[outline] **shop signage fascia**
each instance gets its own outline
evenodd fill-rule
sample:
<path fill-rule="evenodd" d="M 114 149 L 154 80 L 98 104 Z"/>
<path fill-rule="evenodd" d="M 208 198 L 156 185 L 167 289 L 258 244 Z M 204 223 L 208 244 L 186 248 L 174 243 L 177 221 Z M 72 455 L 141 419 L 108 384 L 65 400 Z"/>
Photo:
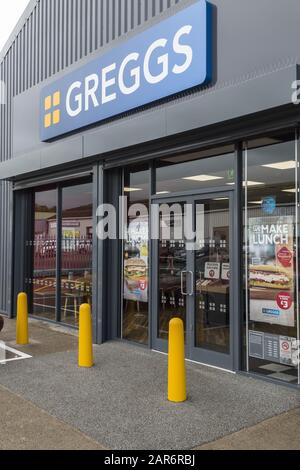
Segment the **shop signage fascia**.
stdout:
<path fill-rule="evenodd" d="M 212 5 L 205 0 L 198 0 L 197 2 L 135 36 L 123 44 L 60 79 L 53 82 L 42 89 L 40 97 L 40 141 L 47 141 L 123 113 L 174 95 L 191 88 L 209 83 L 212 78 Z"/>

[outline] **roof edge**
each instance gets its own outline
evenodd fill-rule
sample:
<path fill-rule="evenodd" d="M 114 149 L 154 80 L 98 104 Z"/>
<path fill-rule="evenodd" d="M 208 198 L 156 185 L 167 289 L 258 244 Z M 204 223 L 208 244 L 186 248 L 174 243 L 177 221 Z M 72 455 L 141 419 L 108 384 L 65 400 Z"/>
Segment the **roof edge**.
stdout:
<path fill-rule="evenodd" d="M 35 7 L 40 1 L 41 0 L 30 0 L 29 4 L 28 4 L 15 26 L 13 30 L 8 39 L 3 47 L 0 51 L 0 64 L 2 63 L 4 59 L 11 47 L 16 38 L 22 29 L 27 20 L 30 16 Z"/>

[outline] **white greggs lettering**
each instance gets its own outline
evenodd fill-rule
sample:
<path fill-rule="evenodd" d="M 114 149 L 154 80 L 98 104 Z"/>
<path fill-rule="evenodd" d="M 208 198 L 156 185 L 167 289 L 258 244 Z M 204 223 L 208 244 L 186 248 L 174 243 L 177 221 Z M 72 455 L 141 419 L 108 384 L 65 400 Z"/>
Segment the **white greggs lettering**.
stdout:
<path fill-rule="evenodd" d="M 191 46 L 181 43 L 181 38 L 190 36 L 192 29 L 192 25 L 185 25 L 177 31 L 173 39 L 172 46 L 173 51 L 178 57 L 178 62 L 170 69 L 168 53 L 162 53 L 168 44 L 167 39 L 162 38 L 155 41 L 151 44 L 146 52 L 145 57 L 141 58 L 139 52 L 133 52 L 127 55 L 122 62 L 118 71 L 116 63 L 113 63 L 99 71 L 99 74 L 94 73 L 85 77 L 84 81 L 75 81 L 69 88 L 66 95 L 66 111 L 70 117 L 77 117 L 83 110 L 88 112 L 91 106 L 95 108 L 106 104 L 116 100 L 119 93 L 126 95 L 130 95 L 138 91 L 141 85 L 142 73 L 145 81 L 154 86 L 167 78 L 169 74 L 180 75 L 187 71 L 193 62 L 193 50 Z M 155 73 L 151 68 L 151 62 L 156 51 L 162 52 L 155 61 Z M 125 83 L 125 78 L 126 71 L 133 82 L 129 85 Z"/>

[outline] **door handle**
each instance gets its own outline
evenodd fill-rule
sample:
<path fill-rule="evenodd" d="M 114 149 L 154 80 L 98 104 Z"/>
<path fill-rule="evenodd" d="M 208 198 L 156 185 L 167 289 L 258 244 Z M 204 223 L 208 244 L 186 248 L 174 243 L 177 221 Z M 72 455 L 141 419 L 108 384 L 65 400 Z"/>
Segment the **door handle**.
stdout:
<path fill-rule="evenodd" d="M 200 270 L 198 274 L 199 274 L 197 285 L 197 294 L 200 294 L 198 295 L 202 294 L 202 273 Z"/>
<path fill-rule="evenodd" d="M 191 276 L 191 286 L 190 286 L 191 288 L 189 294 L 186 295 L 193 296 L 194 294 L 194 272 L 192 271 L 188 271 L 188 272 Z"/>
<path fill-rule="evenodd" d="M 188 274 L 187 273 L 187 271 L 181 271 L 181 293 L 183 296 L 187 296 L 189 294 L 186 292 L 184 292 L 184 275 Z"/>
<path fill-rule="evenodd" d="M 181 294 L 184 296 L 193 296 L 194 294 L 194 272 L 192 271 L 181 271 Z M 184 289 L 184 275 L 188 275 L 186 274 L 190 274 L 191 278 L 191 281 L 190 292 L 185 292 Z"/>

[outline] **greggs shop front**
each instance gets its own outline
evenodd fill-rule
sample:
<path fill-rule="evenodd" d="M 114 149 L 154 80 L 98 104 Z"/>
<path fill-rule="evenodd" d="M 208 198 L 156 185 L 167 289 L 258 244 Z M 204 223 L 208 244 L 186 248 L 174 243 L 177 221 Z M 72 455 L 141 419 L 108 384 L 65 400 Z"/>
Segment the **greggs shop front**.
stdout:
<path fill-rule="evenodd" d="M 233 372 L 246 373 L 292 386 L 300 385 L 299 354 L 300 327 L 299 320 L 299 108 L 291 98 L 298 75 L 298 57 L 289 38 L 298 33 L 297 23 L 293 20 L 299 10 L 298 2 L 291 0 L 289 8 L 275 8 L 271 23 L 267 20 L 273 2 L 183 0 L 151 3 L 155 8 L 141 7 L 130 15 L 126 7 L 106 13 L 95 1 L 95 17 L 87 27 L 91 47 L 79 58 L 74 23 L 82 20 L 70 11 L 65 20 L 71 39 L 59 47 L 57 24 L 53 24 L 53 53 L 46 58 L 52 71 L 11 97 L 13 154 L 0 164 L 1 178 L 11 186 L 13 219 L 12 256 L 12 283 L 11 304 L 6 313 L 14 315 L 17 292 L 28 292 L 32 317 L 77 327 L 80 303 L 88 302 L 92 305 L 95 344 L 118 339 L 166 353 L 169 320 L 179 316 L 184 322 L 187 359 Z M 106 35 L 102 32 L 102 46 L 93 47 L 99 38 L 96 26 L 104 14 L 115 17 L 113 38 L 106 21 Z M 29 14 L 39 18 L 43 2 L 32 2 Z M 70 56 L 68 65 L 59 70 L 61 52 Z M 44 42 L 35 44 L 37 54 Z"/>

